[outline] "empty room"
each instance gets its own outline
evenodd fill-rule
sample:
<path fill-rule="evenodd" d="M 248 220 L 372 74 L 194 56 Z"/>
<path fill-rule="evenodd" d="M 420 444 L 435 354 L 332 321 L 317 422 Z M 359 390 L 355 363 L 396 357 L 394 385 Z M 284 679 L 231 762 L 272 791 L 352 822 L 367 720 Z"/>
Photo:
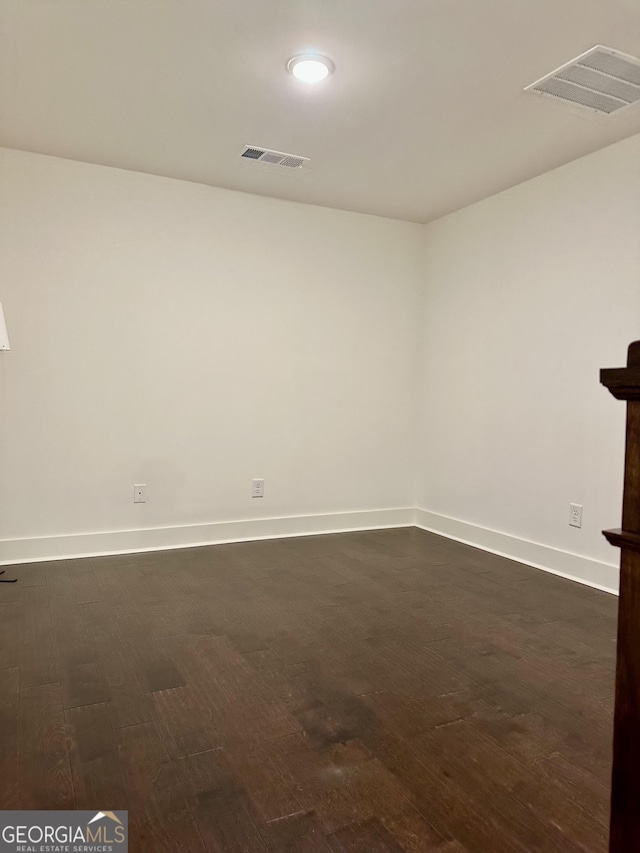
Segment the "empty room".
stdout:
<path fill-rule="evenodd" d="M 40 853 L 379 853 L 639 853 L 640 839 L 640 3 L 626 0 L 0 0 L 0 851 Z"/>

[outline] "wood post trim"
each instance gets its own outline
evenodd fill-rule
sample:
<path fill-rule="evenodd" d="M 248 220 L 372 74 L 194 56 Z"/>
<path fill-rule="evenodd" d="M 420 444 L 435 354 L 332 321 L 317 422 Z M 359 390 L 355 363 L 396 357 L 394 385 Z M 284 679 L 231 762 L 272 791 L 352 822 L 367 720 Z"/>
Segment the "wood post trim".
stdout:
<path fill-rule="evenodd" d="M 629 345 L 627 368 L 605 369 L 601 371 L 601 381 L 616 398 L 627 402 L 626 441 L 622 529 L 603 531 L 608 541 L 621 549 L 620 594 L 618 609 L 618 627 L 611 808 L 610 853 L 637 853 L 640 849 L 640 383 L 640 340 Z"/>

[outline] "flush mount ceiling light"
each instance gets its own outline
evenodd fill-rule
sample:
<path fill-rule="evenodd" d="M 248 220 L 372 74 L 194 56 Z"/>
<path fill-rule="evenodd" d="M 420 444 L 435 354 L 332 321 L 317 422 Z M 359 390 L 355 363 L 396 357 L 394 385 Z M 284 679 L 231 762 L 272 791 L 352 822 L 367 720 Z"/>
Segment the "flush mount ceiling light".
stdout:
<path fill-rule="evenodd" d="M 298 79 L 307 83 L 314 83 L 322 81 L 334 70 L 334 66 L 331 60 L 321 55 L 315 54 L 298 55 L 291 58 L 287 64 L 287 69 L 291 73 Z"/>

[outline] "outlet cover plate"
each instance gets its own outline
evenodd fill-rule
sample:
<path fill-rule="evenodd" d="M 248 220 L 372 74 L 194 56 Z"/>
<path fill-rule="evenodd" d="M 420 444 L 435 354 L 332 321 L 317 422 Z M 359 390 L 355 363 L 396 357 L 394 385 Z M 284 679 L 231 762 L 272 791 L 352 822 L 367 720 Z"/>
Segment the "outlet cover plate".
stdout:
<path fill-rule="evenodd" d="M 570 503 L 570 512 L 569 525 L 574 527 L 581 528 L 582 526 L 582 521 L 583 505 L 578 504 L 574 503 Z"/>

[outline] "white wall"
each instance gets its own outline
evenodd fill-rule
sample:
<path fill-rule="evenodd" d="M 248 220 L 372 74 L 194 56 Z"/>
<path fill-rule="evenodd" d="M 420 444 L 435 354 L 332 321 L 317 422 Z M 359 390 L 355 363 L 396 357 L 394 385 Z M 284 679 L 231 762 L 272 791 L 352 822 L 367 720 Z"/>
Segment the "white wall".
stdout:
<path fill-rule="evenodd" d="M 177 181 L 0 149 L 0 298 L 5 308 L 13 351 L 0 354 L 0 562 L 288 533 L 411 522 L 609 588 L 617 586 L 616 555 L 599 531 L 620 524 L 625 409 L 598 384 L 599 368 L 624 364 L 626 343 L 640 336 L 640 139 L 639 135 L 423 227 L 383 219 L 278 201 Z M 584 504 L 583 529 L 568 527 L 568 502 Z M 132 504 L 133 483 L 148 483 L 148 504 Z M 250 479 L 266 478 L 266 498 L 250 499 Z"/>
<path fill-rule="evenodd" d="M 13 350 L 0 355 L 0 541 L 0 561 L 264 534 L 410 520 L 410 512 L 370 513 L 414 506 L 417 347 L 421 228 L 411 224 L 292 203 L 0 148 L 0 300 L 4 305 Z M 215 524 L 239 520 L 317 514 L 322 518 L 251 526 Z M 266 498 L 250 499 L 251 477 L 266 478 Z M 133 483 L 148 483 L 148 503 L 133 505 Z M 105 537 L 103 532 L 168 527 L 170 531 Z M 352 518 L 326 514 L 357 512 Z"/>
<path fill-rule="evenodd" d="M 599 385 L 599 368 L 626 364 L 626 344 L 640 337 L 640 136 L 636 136 L 432 223 L 425 228 L 425 295 L 423 311 L 422 411 L 419 442 L 421 481 L 418 492 L 419 520 L 425 526 L 612 588 L 617 584 L 617 571 L 604 564 L 616 564 L 619 554 L 600 536 L 602 527 L 619 527 L 623 470 L 624 406 Z M 569 502 L 584 504 L 583 529 L 568 527 Z"/>

